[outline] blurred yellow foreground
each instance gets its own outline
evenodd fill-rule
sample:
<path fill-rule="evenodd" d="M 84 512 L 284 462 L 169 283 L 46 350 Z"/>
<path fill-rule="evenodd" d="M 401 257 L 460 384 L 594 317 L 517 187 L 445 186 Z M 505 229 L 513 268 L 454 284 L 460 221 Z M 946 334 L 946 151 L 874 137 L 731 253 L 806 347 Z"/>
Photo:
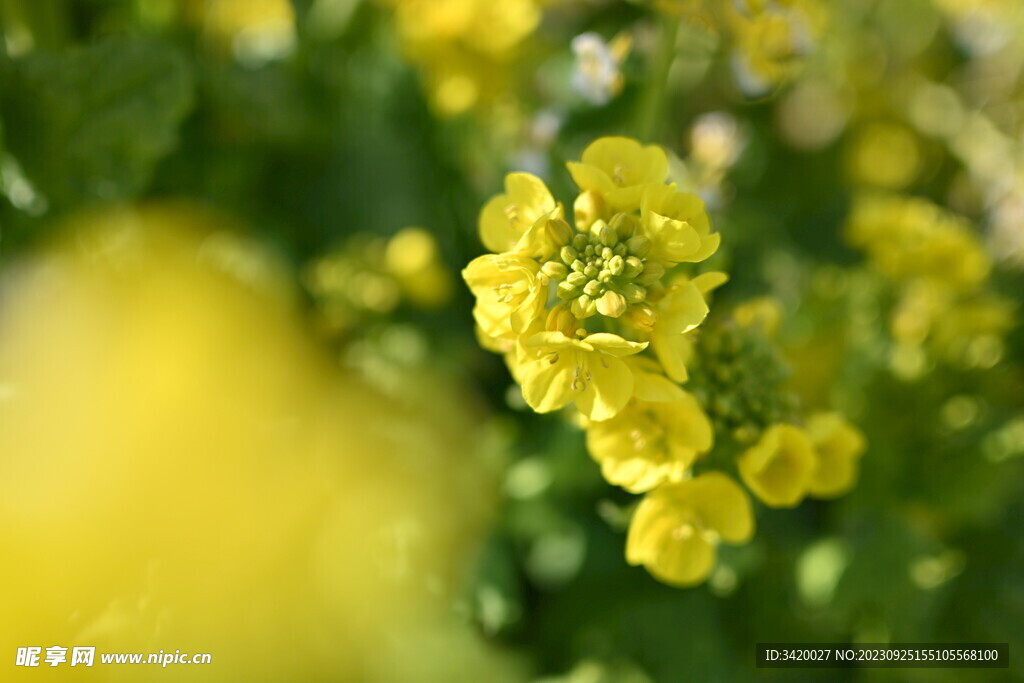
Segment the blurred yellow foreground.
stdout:
<path fill-rule="evenodd" d="M 63 230 L 60 242 L 27 260 L 7 265 L 0 279 L 0 552 L 5 560 L 0 571 L 0 654 L 3 680 L 314 680 L 373 681 L 496 680 L 514 676 L 512 664 L 488 651 L 450 608 L 468 559 L 487 525 L 492 486 L 473 456 L 474 417 L 442 386 L 432 390 L 441 410 L 395 403 L 338 374 L 323 353 L 306 339 L 285 283 L 268 259 L 215 218 L 193 207 L 165 206 L 116 210 L 81 217 Z M 211 664 L 102 664 L 100 653 L 162 652 L 211 653 Z M 50 646 L 97 648 L 92 668 L 42 662 Z M 18 647 L 42 647 L 39 668 L 14 666 Z"/>

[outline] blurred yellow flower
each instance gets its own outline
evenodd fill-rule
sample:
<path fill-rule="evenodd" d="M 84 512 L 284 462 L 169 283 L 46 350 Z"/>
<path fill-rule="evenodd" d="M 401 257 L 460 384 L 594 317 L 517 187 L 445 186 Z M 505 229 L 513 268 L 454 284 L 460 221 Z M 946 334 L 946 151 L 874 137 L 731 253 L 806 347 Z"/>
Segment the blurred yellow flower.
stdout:
<path fill-rule="evenodd" d="M 851 245 L 864 249 L 872 263 L 883 275 L 898 282 L 917 277 L 929 279 L 942 287 L 972 289 L 980 285 L 988 276 L 991 266 L 990 259 L 967 220 L 951 213 L 923 198 L 881 194 L 867 194 L 857 198 L 847 224 L 846 233 Z"/>
<path fill-rule="evenodd" d="M 810 495 L 820 498 L 829 498 L 841 495 L 849 490 L 856 482 L 859 459 L 865 448 L 866 442 L 863 434 L 842 416 L 836 413 L 817 413 L 808 418 L 806 430 L 817 456 L 817 462 L 808 489 Z"/>
<path fill-rule="evenodd" d="M 737 306 L 733 311 L 733 317 L 738 324 L 749 327 L 755 327 L 759 329 L 767 336 L 774 336 L 779 330 L 783 313 L 781 304 L 777 298 L 766 296 L 748 300 Z"/>
<path fill-rule="evenodd" d="M 803 499 L 812 480 L 817 461 L 817 456 L 811 441 L 806 432 L 795 426 L 787 424 L 775 424 L 765 430 L 757 444 L 745 451 L 738 460 L 739 471 L 744 482 L 758 498 L 770 507 L 794 507 Z"/>
<path fill-rule="evenodd" d="M 534 31 L 542 15 L 536 0 L 504 0 L 498 3 L 487 0 L 380 0 L 384 4 L 394 8 L 397 29 L 405 53 L 423 72 L 431 103 L 436 111 L 443 116 L 458 116 L 503 92 L 514 75 L 509 66 L 519 45 Z"/>
<path fill-rule="evenodd" d="M 635 140 L 622 137 L 603 137 L 594 141 L 582 153 L 581 162 L 568 162 L 567 166 L 576 184 L 582 190 L 592 190 L 600 194 L 609 207 L 617 211 L 632 211 L 639 207 L 642 194 L 647 185 L 664 182 L 668 174 L 668 159 L 663 149 L 657 145 L 644 146 Z"/>
<path fill-rule="evenodd" d="M 384 255 L 384 267 L 397 281 L 404 296 L 416 305 L 425 308 L 437 308 L 449 302 L 452 291 L 452 276 L 441 260 L 437 241 L 429 231 L 418 227 L 407 227 L 395 234 L 387 243 Z"/>
<path fill-rule="evenodd" d="M 717 545 L 722 541 L 732 544 L 742 544 L 749 540 L 754 530 L 754 522 L 749 499 L 742 489 L 728 477 L 715 471 L 689 480 L 664 484 L 647 494 L 637 509 L 629 529 L 626 552 L 627 560 L 631 565 L 643 565 L 656 578 L 671 585 L 688 586 L 704 581 L 715 565 Z"/>
<path fill-rule="evenodd" d="M 522 341 L 517 363 L 522 381 L 523 395 L 528 404 L 539 413 L 549 412 L 573 403 L 586 418 L 597 421 L 611 419 L 623 408 L 633 395 L 633 374 L 622 358 L 641 352 L 648 344 L 628 341 L 616 335 L 596 332 L 581 339 L 570 338 L 559 332 L 539 332 Z"/>
<path fill-rule="evenodd" d="M 496 484 L 470 453 L 476 448 L 475 421 L 461 409 L 467 399 L 436 380 L 426 386 L 431 401 L 401 404 L 336 371 L 330 357 L 305 336 L 299 315 L 268 267 L 209 257 L 211 239 L 222 245 L 223 223 L 177 204 L 91 212 L 65 226 L 67 238 L 6 269 L 0 279 L 0 376 L 13 390 L 0 409 L 0 550 L 9 561 L 0 569 L 0 595 L 5 611 L 0 637 L 5 652 L 26 645 L 95 646 L 99 652 L 210 652 L 212 665 L 178 668 L 174 680 L 321 680 L 357 670 L 361 681 L 395 681 L 513 678 L 508 661 L 491 653 L 465 623 L 451 615 L 450 606 L 496 502 Z M 133 667 L 102 667 L 75 672 L 83 680 L 140 680 Z M 454 650 L 435 656 L 429 638 L 443 636 Z M 68 678 L 63 668 L 32 671 L 47 680 Z"/>
<path fill-rule="evenodd" d="M 905 187 L 915 180 L 921 169 L 923 162 L 920 146 L 910 129 L 901 125 L 879 122 L 864 127 L 853 140 L 847 154 L 847 168 L 854 181 L 881 188 L 897 190 Z"/>
<path fill-rule="evenodd" d="M 231 50 L 237 59 L 247 62 L 259 62 L 284 56 L 293 50 L 295 40 L 295 18 L 293 6 L 288 0 L 185 0 L 185 18 L 200 25 L 205 37 L 218 48 Z"/>
<path fill-rule="evenodd" d="M 790 79 L 802 68 L 802 60 L 811 51 L 823 29 L 827 16 L 824 6 L 817 0 L 786 0 L 779 2 L 763 2 L 759 0 L 743 7 L 738 3 L 725 3 L 727 24 L 730 30 L 733 44 L 733 65 L 737 80 L 742 90 L 749 95 L 760 95 Z"/>

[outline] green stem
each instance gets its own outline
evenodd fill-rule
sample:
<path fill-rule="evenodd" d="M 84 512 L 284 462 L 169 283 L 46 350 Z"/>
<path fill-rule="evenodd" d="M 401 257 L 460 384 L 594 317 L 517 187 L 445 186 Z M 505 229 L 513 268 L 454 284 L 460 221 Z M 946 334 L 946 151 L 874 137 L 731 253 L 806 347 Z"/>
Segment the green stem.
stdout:
<path fill-rule="evenodd" d="M 676 45 L 679 28 L 679 19 L 664 13 L 660 19 L 660 37 L 651 74 L 651 80 L 640 105 L 637 126 L 638 137 L 644 141 L 655 141 L 660 134 L 664 119 L 663 115 L 667 96 L 669 75 L 676 55 Z"/>

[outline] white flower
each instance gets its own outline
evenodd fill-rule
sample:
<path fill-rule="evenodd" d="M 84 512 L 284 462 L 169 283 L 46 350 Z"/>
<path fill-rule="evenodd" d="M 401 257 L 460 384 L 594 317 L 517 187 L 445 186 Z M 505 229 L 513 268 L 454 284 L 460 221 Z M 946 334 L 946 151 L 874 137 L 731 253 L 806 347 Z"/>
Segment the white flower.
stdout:
<path fill-rule="evenodd" d="M 571 83 L 574 90 L 585 99 L 595 105 L 605 105 L 621 91 L 623 78 L 620 69 L 629 48 L 628 41 L 613 40 L 611 44 L 605 42 L 603 38 L 596 33 L 588 32 L 576 36 L 572 42 L 572 49 L 576 57 Z"/>

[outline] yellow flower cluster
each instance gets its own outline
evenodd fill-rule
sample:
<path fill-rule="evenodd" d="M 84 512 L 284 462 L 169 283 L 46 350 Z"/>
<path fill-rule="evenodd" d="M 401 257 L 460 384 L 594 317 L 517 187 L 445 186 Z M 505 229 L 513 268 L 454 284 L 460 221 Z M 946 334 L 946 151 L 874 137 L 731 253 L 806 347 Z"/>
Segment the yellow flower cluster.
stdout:
<path fill-rule="evenodd" d="M 665 182 L 669 162 L 663 149 L 626 138 L 610 137 L 595 140 L 568 169 L 580 192 L 573 204 L 571 221 L 541 179 L 526 173 L 510 173 L 505 180 L 505 191 L 484 204 L 479 221 L 480 239 L 492 252 L 472 260 L 462 274 L 476 298 L 474 313 L 481 345 L 503 355 L 529 406 L 541 414 L 574 405 L 587 432 L 587 447 L 608 482 L 644 496 L 633 517 L 625 550 L 628 563 L 645 566 L 657 579 L 679 587 L 704 581 L 713 567 L 718 543 L 745 543 L 754 532 L 750 498 L 733 479 L 716 470 L 694 474 L 693 467 L 714 446 L 714 425 L 696 397 L 679 386 L 690 378 L 687 366 L 697 352 L 692 333 L 708 316 L 707 293 L 727 280 L 725 273 L 707 272 L 691 277 L 679 272 L 681 264 L 703 262 L 717 250 L 720 241 L 699 198 Z M 806 496 L 829 497 L 844 493 L 853 483 L 865 441 L 860 432 L 836 413 L 812 415 L 804 428 L 766 418 L 760 440 L 738 458 L 738 471 L 748 488 L 769 507 L 793 507 Z M 712 355 L 701 359 L 700 377 L 721 360 Z M 751 310 L 749 325 L 768 324 Z M 724 387 L 716 400 L 720 403 L 730 389 Z"/>
<path fill-rule="evenodd" d="M 691 465 L 714 444 L 712 425 L 696 400 L 676 383 L 687 380 L 686 363 L 692 349 L 686 336 L 709 314 L 705 293 L 726 280 L 723 273 L 706 273 L 692 278 L 670 273 L 678 264 L 703 262 L 717 250 L 721 236 L 713 232 L 702 200 L 665 182 L 669 164 L 664 150 L 626 138 L 611 137 L 595 140 L 568 169 L 579 189 L 570 223 L 563 208 L 540 179 L 522 172 L 507 175 L 504 192 L 490 200 L 481 211 L 479 226 L 481 241 L 493 252 L 471 261 L 462 274 L 476 298 L 474 313 L 483 346 L 504 354 L 513 376 L 521 383 L 525 400 L 536 412 L 545 413 L 574 404 L 587 428 L 587 446 L 609 482 L 636 493 L 650 492 L 634 519 L 626 555 L 631 563 L 644 565 L 657 577 L 669 583 L 688 584 L 704 579 L 713 564 L 714 548 L 720 540 L 736 543 L 747 541 L 754 528 L 749 501 L 740 487 L 723 474 L 708 474 L 691 479 Z"/>
<path fill-rule="evenodd" d="M 417 308 L 436 309 L 446 304 L 451 296 L 453 275 L 442 263 L 438 244 L 431 232 L 419 227 L 406 227 L 390 238 L 383 238 L 362 234 L 353 235 L 345 244 L 314 261 L 304 272 L 304 283 L 318 303 L 320 324 L 330 333 L 344 332 L 355 326 L 364 313 L 389 314 L 404 301 Z"/>
<path fill-rule="evenodd" d="M 916 376 L 923 368 L 923 347 L 927 342 L 928 347 L 946 360 L 971 366 L 987 367 L 997 362 L 1002 352 L 1002 338 L 1013 322 L 1010 303 L 987 289 L 992 262 L 966 219 L 955 215 L 925 199 L 899 195 L 871 194 L 859 198 L 850 215 L 846 230 L 848 241 L 865 252 L 872 267 L 898 288 L 898 299 L 890 323 L 896 345 L 893 354 L 894 369 L 909 376 Z"/>
<path fill-rule="evenodd" d="M 490 0 L 379 0 L 393 9 L 398 33 L 406 55 L 421 68 L 431 104 L 437 113 L 444 116 L 456 116 L 499 94 L 509 75 L 504 67 L 515 55 L 518 47 L 535 29 L 540 22 L 541 10 L 536 0 L 503 0 L 497 3 Z"/>
<path fill-rule="evenodd" d="M 824 28 L 826 9 L 816 0 L 747 0 L 724 4 L 726 10 L 725 23 L 730 33 L 734 48 L 733 63 L 739 84 L 743 90 L 752 95 L 762 94 L 792 78 L 802 67 L 802 58 L 810 52 Z"/>

